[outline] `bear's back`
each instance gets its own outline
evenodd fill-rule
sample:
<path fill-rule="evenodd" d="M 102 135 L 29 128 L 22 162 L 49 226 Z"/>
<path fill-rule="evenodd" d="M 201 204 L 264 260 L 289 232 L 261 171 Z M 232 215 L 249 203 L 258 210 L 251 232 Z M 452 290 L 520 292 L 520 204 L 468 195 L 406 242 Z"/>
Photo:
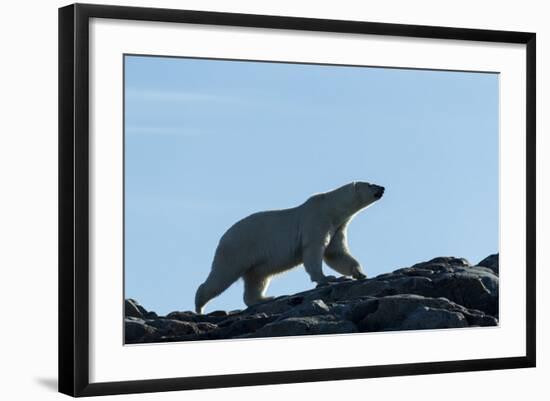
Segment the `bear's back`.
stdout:
<path fill-rule="evenodd" d="M 253 263 L 257 258 L 272 257 L 281 252 L 288 253 L 288 244 L 292 243 L 294 245 L 300 242 L 300 220 L 297 208 L 258 212 L 248 216 L 237 222 L 224 233 L 219 242 L 216 252 L 216 257 L 231 258 L 241 258 L 247 254 Z M 286 252 L 282 248 L 286 248 Z"/>

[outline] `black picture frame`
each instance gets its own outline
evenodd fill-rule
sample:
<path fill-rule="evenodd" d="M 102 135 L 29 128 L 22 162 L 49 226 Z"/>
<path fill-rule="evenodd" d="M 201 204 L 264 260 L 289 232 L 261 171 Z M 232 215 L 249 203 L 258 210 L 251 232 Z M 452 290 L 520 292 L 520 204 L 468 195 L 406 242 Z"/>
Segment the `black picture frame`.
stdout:
<path fill-rule="evenodd" d="M 536 246 L 535 161 L 536 37 L 534 33 L 440 27 L 258 15 L 99 5 L 73 4 L 59 9 L 59 302 L 59 391 L 72 396 L 85 396 L 227 387 L 412 375 L 534 367 L 536 363 L 536 333 L 535 252 Z M 94 17 L 101 18 L 264 28 L 411 37 L 525 44 L 526 48 L 526 200 L 527 204 L 526 217 L 526 354 L 520 357 L 403 364 L 273 372 L 94 383 L 89 381 L 89 220 L 89 115 L 89 79 L 88 75 L 89 47 L 89 20 Z"/>

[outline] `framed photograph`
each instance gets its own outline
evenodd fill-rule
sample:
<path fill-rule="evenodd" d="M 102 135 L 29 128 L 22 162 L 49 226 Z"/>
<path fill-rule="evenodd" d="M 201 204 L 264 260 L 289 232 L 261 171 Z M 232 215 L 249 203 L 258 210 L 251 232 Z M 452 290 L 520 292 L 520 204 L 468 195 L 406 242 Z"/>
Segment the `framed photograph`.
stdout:
<path fill-rule="evenodd" d="M 59 9 L 59 391 L 65 394 L 81 396 L 535 367 L 535 33 L 196 11 L 76 4 Z"/>

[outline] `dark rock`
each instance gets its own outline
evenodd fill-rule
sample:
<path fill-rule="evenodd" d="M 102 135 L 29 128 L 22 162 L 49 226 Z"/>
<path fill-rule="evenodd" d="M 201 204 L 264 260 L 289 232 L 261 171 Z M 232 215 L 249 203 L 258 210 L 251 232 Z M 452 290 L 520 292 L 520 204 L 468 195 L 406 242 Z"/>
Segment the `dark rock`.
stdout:
<path fill-rule="evenodd" d="M 372 280 L 365 280 L 354 285 L 354 283 L 346 287 L 339 288 L 335 288 L 330 297 L 335 300 L 342 300 L 344 299 L 351 300 L 367 296 L 379 296 L 390 295 L 395 289 L 390 285 L 389 281 L 382 281 L 374 279 Z"/>
<path fill-rule="evenodd" d="M 348 277 L 342 276 L 341 277 L 337 277 L 328 282 L 322 283 L 316 285 L 316 289 L 341 283 L 353 281 L 353 279 Z"/>
<path fill-rule="evenodd" d="M 498 316 L 498 277 L 488 267 L 472 266 L 464 259 L 454 258 L 436 258 L 428 262 L 423 262 L 408 268 L 399 269 L 394 272 L 377 277 L 376 280 L 380 280 L 394 290 L 396 294 L 403 294 L 408 293 L 422 295 L 428 297 L 444 297 L 469 308 L 479 309 L 491 315 Z M 374 293 L 368 295 L 382 296 L 386 294 L 382 292 L 378 294 Z"/>
<path fill-rule="evenodd" d="M 320 299 L 315 299 L 317 300 L 308 301 L 301 304 L 289 310 L 283 314 L 279 319 L 284 319 L 292 317 L 314 316 L 321 315 L 325 315 L 330 313 L 330 308 L 326 305 L 324 301 Z"/>
<path fill-rule="evenodd" d="M 370 297 L 367 299 L 363 300 L 360 302 L 355 304 L 351 309 L 349 316 L 349 320 L 355 323 L 358 323 L 362 320 L 368 315 L 374 313 L 378 309 L 379 305 L 379 299 L 375 297 Z"/>
<path fill-rule="evenodd" d="M 125 316 L 128 317 L 132 317 L 141 318 L 143 317 L 148 313 L 138 302 L 133 299 L 126 299 L 125 302 Z"/>
<path fill-rule="evenodd" d="M 406 276 L 410 276 L 429 277 L 434 275 L 435 271 L 430 269 L 424 268 L 417 268 L 407 267 L 409 268 L 405 268 L 399 269 L 397 270 L 392 273 L 386 274 L 384 276 L 391 279 L 393 277 L 399 277 L 402 275 Z"/>
<path fill-rule="evenodd" d="M 349 320 L 350 312 L 352 308 L 359 300 L 355 301 L 330 302 L 326 305 L 330 308 L 330 314 L 339 317 Z"/>
<path fill-rule="evenodd" d="M 438 297 L 444 297 L 468 308 L 477 309 L 494 316 L 498 316 L 498 280 L 495 284 L 490 278 L 483 279 L 479 274 L 456 272 L 458 273 L 443 274 L 434 280 L 434 290 L 430 295 Z M 490 286 L 497 286 L 497 291 L 491 291 L 483 282 L 490 282 Z"/>
<path fill-rule="evenodd" d="M 328 299 L 336 301 L 347 299 L 347 294 L 355 285 L 359 285 L 367 280 L 356 281 L 343 283 L 333 284 L 329 287 L 318 290 L 324 292 L 317 292 L 314 294 L 312 294 L 312 297 L 318 299 Z"/>
<path fill-rule="evenodd" d="M 441 257 L 383 274 L 371 279 L 354 280 L 347 278 L 340 278 L 324 285 L 294 295 L 277 297 L 241 310 L 231 311 L 216 311 L 203 315 L 191 311 L 173 312 L 162 318 L 151 311 L 147 311 L 134 300 L 125 300 L 125 330 L 127 343 L 164 342 L 327 334 L 379 331 L 435 329 L 492 326 L 498 326 L 499 279 L 498 274 L 498 253 L 473 266 L 465 258 Z"/>
<path fill-rule="evenodd" d="M 421 268 L 426 267 L 430 268 L 434 266 L 440 266 L 444 268 L 455 266 L 458 267 L 467 267 L 471 265 L 467 260 L 463 258 L 449 257 L 437 257 L 426 262 L 418 263 L 412 266 L 412 268 Z"/>
<path fill-rule="evenodd" d="M 425 306 L 419 306 L 405 318 L 405 320 L 401 323 L 400 330 L 440 329 L 443 328 L 460 328 L 468 326 L 468 322 L 464 316 L 464 315 L 459 312 L 451 311 L 444 309 L 432 308 Z"/>
<path fill-rule="evenodd" d="M 211 314 L 203 315 L 188 311 L 183 312 L 172 312 L 167 315 L 167 318 L 183 321 L 190 322 L 200 323 L 201 322 L 213 323 L 217 323 L 226 319 L 227 314 L 223 315 L 217 313 L 216 311 L 214 315 Z"/>
<path fill-rule="evenodd" d="M 297 295 L 293 296 L 285 296 L 276 298 L 272 300 L 254 305 L 250 307 L 243 312 L 247 313 L 260 313 L 277 314 L 281 314 L 286 312 L 290 310 L 303 303 L 305 299 L 304 295 Z"/>
<path fill-rule="evenodd" d="M 407 292 L 412 293 L 428 293 L 434 289 L 434 284 L 432 278 L 423 276 L 414 276 L 410 275 L 412 276 L 399 277 L 393 280 L 389 283 L 392 288 L 398 293 L 403 293 Z"/>
<path fill-rule="evenodd" d="M 155 320 L 150 320 L 147 322 L 150 326 L 155 327 L 158 331 L 160 335 L 177 335 L 194 334 L 198 334 L 200 331 L 196 323 L 192 322 L 187 322 L 178 320 L 170 319 L 159 319 Z"/>
<path fill-rule="evenodd" d="M 468 322 L 469 326 L 481 326 L 479 327 L 488 326 L 498 326 L 498 321 L 494 316 L 487 315 L 480 311 L 472 310 L 468 310 L 466 311 L 462 311 L 462 313 L 465 317 Z"/>
<path fill-rule="evenodd" d="M 226 311 L 220 310 L 216 310 L 218 311 L 214 311 L 207 314 L 206 316 L 211 317 L 224 317 L 228 316 L 228 312 Z"/>
<path fill-rule="evenodd" d="M 364 317 L 358 324 L 359 330 L 363 332 L 401 330 L 407 329 L 464 327 L 468 326 L 467 318 L 461 313 L 465 308 L 450 301 L 444 298 L 429 298 L 417 295 L 409 294 L 398 295 L 379 298 L 375 310 L 371 312 L 367 309 Z M 418 323 L 412 323 L 415 319 Z M 356 319 L 361 315 L 357 314 Z M 440 319 L 440 323 L 435 322 Z"/>
<path fill-rule="evenodd" d="M 480 278 L 483 283 L 491 293 L 498 294 L 499 283 L 499 279 L 498 275 L 494 274 L 492 270 L 484 267 L 478 266 L 474 266 L 467 270 L 476 275 Z"/>
<path fill-rule="evenodd" d="M 352 322 L 345 320 L 340 320 L 330 316 L 312 316 L 308 317 L 293 317 L 273 322 L 264 326 L 256 332 L 242 336 L 242 338 L 259 337 L 269 337 L 292 336 L 304 335 L 325 334 L 353 333 L 358 331 Z"/>
<path fill-rule="evenodd" d="M 231 338 L 254 332 L 266 325 L 278 319 L 278 315 L 268 315 L 264 313 L 259 313 L 248 316 L 244 316 L 237 319 L 230 319 L 219 324 L 219 327 L 225 328 L 223 332 L 223 338 Z"/>
<path fill-rule="evenodd" d="M 499 254 L 492 254 L 484 259 L 478 263 L 478 266 L 481 266 L 486 267 L 490 269 L 497 275 L 499 274 Z"/>
<path fill-rule="evenodd" d="M 184 311 L 180 312 L 176 311 L 170 313 L 166 316 L 167 318 L 179 320 L 184 321 L 194 321 L 194 320 L 197 316 L 197 314 L 193 312 L 189 311 Z"/>
<path fill-rule="evenodd" d="M 196 324 L 197 328 L 198 329 L 200 333 L 215 331 L 219 327 L 215 324 L 206 322 L 200 322 Z"/>
<path fill-rule="evenodd" d="M 138 318 L 130 317 L 126 317 L 125 320 L 125 343 L 134 343 L 141 342 L 145 339 L 153 337 L 156 333 L 156 329 L 153 327 L 148 325 L 144 320 Z"/>

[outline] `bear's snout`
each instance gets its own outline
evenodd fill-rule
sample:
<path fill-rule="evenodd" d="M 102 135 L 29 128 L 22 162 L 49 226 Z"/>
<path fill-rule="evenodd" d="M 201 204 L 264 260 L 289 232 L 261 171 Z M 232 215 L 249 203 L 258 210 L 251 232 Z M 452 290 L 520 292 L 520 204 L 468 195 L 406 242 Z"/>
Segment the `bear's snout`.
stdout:
<path fill-rule="evenodd" d="M 384 187 L 379 187 L 376 191 L 374 195 L 376 199 L 380 199 L 383 196 L 385 189 Z"/>

